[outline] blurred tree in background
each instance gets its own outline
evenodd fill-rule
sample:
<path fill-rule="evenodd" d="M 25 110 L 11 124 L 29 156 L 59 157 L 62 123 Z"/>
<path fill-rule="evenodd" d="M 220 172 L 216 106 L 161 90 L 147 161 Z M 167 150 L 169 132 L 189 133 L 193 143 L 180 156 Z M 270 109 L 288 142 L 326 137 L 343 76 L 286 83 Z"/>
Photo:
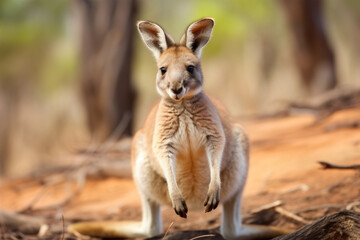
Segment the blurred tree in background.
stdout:
<path fill-rule="evenodd" d="M 329 41 L 327 30 L 325 26 L 323 12 L 323 0 L 281 0 L 287 18 L 291 34 L 292 32 L 295 48 L 295 60 L 301 76 L 302 81 L 310 95 L 315 96 L 335 87 L 337 80 L 335 66 L 335 59 L 332 48 Z"/>
<path fill-rule="evenodd" d="M 99 141 L 104 141 L 111 136 L 117 139 L 124 135 L 130 136 L 132 132 L 132 126 L 134 99 L 134 91 L 131 82 L 131 73 L 132 67 L 134 34 L 136 18 L 136 1 L 132 0 L 77 0 L 77 9 L 81 17 L 81 28 L 82 32 L 81 37 L 81 83 L 82 95 L 85 105 L 89 129 L 94 140 Z"/>

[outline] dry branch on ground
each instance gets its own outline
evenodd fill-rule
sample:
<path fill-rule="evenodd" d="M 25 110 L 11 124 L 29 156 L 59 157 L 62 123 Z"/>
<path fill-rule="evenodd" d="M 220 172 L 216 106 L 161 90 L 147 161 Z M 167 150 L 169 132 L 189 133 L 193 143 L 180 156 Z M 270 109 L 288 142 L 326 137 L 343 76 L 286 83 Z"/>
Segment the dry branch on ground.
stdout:
<path fill-rule="evenodd" d="M 322 161 L 319 161 L 319 163 L 323 168 L 324 169 L 360 169 L 360 164 L 352 165 L 346 165 L 348 166 L 343 165 L 339 165 L 326 162 Z"/>
<path fill-rule="evenodd" d="M 0 211 L 0 224 L 2 229 L 13 231 L 18 231 L 25 234 L 38 234 L 42 225 L 44 225 L 44 219 L 21 214 L 18 214 L 4 211 Z"/>

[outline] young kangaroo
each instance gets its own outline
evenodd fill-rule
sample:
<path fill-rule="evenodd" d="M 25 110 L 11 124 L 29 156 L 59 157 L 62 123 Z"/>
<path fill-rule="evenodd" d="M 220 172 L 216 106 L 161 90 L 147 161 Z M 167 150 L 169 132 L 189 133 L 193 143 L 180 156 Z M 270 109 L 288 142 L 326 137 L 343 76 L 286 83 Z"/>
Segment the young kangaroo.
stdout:
<path fill-rule="evenodd" d="M 222 105 L 209 97 L 202 91 L 203 79 L 200 62 L 201 51 L 210 38 L 214 24 L 214 20 L 210 18 L 205 18 L 190 24 L 178 45 L 158 24 L 146 21 L 140 21 L 137 26 L 141 36 L 147 46 L 152 52 L 156 58 L 158 70 L 156 78 L 156 88 L 161 97 L 160 101 L 154 106 L 147 118 L 144 127 L 138 131 L 134 137 L 132 147 L 132 162 L 133 176 L 141 196 L 142 202 L 142 222 L 81 223 L 70 226 L 70 230 L 90 235 L 124 237 L 149 237 L 162 233 L 162 226 L 160 205 L 172 206 L 176 214 L 186 219 L 188 210 L 195 210 L 204 209 L 206 213 L 216 208 L 220 202 L 223 207 L 220 231 L 223 237 L 227 239 L 256 239 L 276 236 L 283 233 L 276 230 L 242 226 L 240 214 L 241 210 L 241 200 L 248 170 L 249 147 L 248 139 L 243 129 L 232 120 Z"/>

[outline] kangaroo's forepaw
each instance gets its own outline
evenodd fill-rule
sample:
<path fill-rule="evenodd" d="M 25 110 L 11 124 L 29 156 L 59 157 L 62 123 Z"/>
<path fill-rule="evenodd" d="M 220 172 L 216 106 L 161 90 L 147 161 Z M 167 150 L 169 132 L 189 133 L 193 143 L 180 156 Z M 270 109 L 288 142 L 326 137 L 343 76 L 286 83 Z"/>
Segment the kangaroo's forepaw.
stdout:
<path fill-rule="evenodd" d="M 205 211 L 205 212 L 209 212 L 214 209 L 216 209 L 219 203 L 220 197 L 220 190 L 218 189 L 214 191 L 209 191 L 206 198 L 204 203 Z"/>
<path fill-rule="evenodd" d="M 187 218 L 187 214 L 188 210 L 185 200 L 183 198 L 179 198 L 173 201 L 173 207 L 177 215 L 178 215 L 183 218 Z"/>

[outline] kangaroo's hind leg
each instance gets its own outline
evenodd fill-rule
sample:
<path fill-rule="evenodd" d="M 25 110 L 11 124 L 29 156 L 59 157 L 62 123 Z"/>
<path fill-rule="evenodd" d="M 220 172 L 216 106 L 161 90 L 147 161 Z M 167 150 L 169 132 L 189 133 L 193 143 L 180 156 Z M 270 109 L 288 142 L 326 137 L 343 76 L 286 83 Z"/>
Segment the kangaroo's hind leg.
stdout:
<path fill-rule="evenodd" d="M 241 240 L 272 239 L 278 236 L 288 234 L 291 232 L 286 230 L 273 227 L 266 226 L 252 225 L 243 225 L 241 221 L 241 211 L 242 191 L 236 194 L 225 202 L 223 204 L 222 220 L 220 230 L 223 237 L 228 240 L 233 240 L 237 239 Z"/>
<path fill-rule="evenodd" d="M 243 232 L 241 218 L 241 214 L 242 196 L 246 181 L 248 169 L 249 148 L 247 136 L 241 126 L 234 125 L 232 131 L 232 145 L 229 146 L 228 152 L 232 152 L 228 157 L 227 169 L 226 167 L 221 174 L 222 176 L 222 190 L 228 197 L 223 198 L 223 204 L 222 219 L 220 229 L 222 236 L 228 239 L 236 239 Z"/>
<path fill-rule="evenodd" d="M 145 236 L 149 237 L 157 235 L 161 233 L 162 231 L 162 225 L 161 214 L 160 205 L 143 195 L 141 196 L 142 202 L 142 218 L 141 229 Z"/>
<path fill-rule="evenodd" d="M 261 226 L 257 226 L 243 225 L 241 219 L 242 197 L 247 175 L 249 150 L 248 140 L 241 127 L 239 126 L 234 126 L 233 131 L 233 139 L 232 154 L 229 159 L 228 166 L 222 173 L 223 189 L 225 186 L 224 192 L 230 192 L 230 189 L 235 189 L 235 193 L 229 194 L 229 198 L 224 199 L 223 203 L 222 220 L 220 230 L 223 237 L 229 240 L 232 239 L 251 240 L 258 239 L 271 239 L 280 235 L 286 234 L 289 232 L 279 229 Z"/>
<path fill-rule="evenodd" d="M 142 208 L 142 214 L 141 231 L 145 237 L 151 237 L 158 234 L 162 233 L 162 224 L 160 204 L 152 194 L 158 190 L 158 184 L 156 184 L 159 180 L 151 166 L 149 157 L 144 149 L 146 149 L 144 135 L 139 131 L 134 137 L 133 141 L 132 152 L 132 157 L 133 177 L 136 184 L 141 198 Z"/>
<path fill-rule="evenodd" d="M 238 192 L 240 193 L 237 193 L 232 197 L 225 202 L 223 204 L 222 218 L 221 223 L 220 230 L 223 237 L 227 239 L 234 239 L 240 234 L 242 226 L 241 219 L 241 205 L 242 191 Z"/>

